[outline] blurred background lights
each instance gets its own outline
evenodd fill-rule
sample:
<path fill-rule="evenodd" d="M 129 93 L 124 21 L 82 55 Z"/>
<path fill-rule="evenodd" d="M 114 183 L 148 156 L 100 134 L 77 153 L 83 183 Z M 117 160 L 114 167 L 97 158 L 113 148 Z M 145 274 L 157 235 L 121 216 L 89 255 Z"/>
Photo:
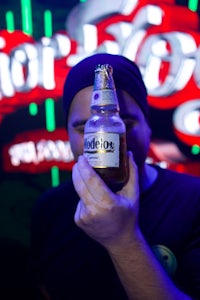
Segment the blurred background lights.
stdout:
<path fill-rule="evenodd" d="M 196 145 L 193 145 L 191 149 L 191 153 L 194 155 L 196 155 L 200 154 L 200 146 L 195 144 Z"/>
<path fill-rule="evenodd" d="M 2 37 L 0 37 L 0 49 L 2 49 L 6 46 L 5 39 Z"/>
<path fill-rule="evenodd" d="M 184 124 L 187 131 L 192 134 L 199 134 L 200 136 L 200 111 L 194 110 L 196 111 L 189 112 L 188 115 L 185 116 L 184 120 Z"/>

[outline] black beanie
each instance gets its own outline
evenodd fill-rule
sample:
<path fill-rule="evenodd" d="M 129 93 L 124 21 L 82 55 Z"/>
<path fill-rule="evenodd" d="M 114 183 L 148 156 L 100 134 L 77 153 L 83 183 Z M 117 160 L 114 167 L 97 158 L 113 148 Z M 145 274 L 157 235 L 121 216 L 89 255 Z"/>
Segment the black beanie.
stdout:
<path fill-rule="evenodd" d="M 89 86 L 93 86 L 94 82 L 94 72 L 97 66 L 97 65 L 108 64 L 113 67 L 113 76 L 116 89 L 123 90 L 129 93 L 135 100 L 143 112 L 148 121 L 148 111 L 147 92 L 140 71 L 138 67 L 135 63 L 123 56 L 105 53 L 99 53 L 88 57 L 84 59 L 77 64 L 73 67 L 72 67 L 67 76 L 65 81 L 63 95 L 63 107 L 65 114 L 66 118 L 68 118 L 71 103 L 74 97 L 78 92 L 84 88 Z"/>

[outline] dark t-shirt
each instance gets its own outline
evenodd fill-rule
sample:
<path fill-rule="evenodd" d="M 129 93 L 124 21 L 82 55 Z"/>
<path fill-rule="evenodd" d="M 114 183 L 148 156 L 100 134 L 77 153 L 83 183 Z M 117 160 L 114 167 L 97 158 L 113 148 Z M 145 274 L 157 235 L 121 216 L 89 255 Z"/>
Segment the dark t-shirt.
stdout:
<path fill-rule="evenodd" d="M 99 244 L 90 238 L 74 224 L 74 215 L 79 199 L 71 182 L 52 189 L 44 194 L 37 202 L 33 212 L 31 233 L 32 237 L 31 252 L 32 271 L 37 282 L 45 285 L 53 300 L 72 299 L 85 299 L 89 300 L 108 299 L 122 300 L 127 298 L 111 261 L 105 249 Z M 147 242 L 158 259 L 174 282 L 185 292 L 200 297 L 200 178 L 177 173 L 158 168 L 158 177 L 154 184 L 141 195 L 140 203 L 139 222 L 141 230 Z"/>

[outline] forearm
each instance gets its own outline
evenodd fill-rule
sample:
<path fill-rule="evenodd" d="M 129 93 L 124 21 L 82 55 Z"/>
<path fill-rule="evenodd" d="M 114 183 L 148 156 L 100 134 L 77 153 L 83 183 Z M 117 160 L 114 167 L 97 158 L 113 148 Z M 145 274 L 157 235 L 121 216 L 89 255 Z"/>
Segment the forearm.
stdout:
<path fill-rule="evenodd" d="M 112 246 L 108 248 L 108 251 L 115 267 L 122 284 L 130 300 L 134 299 L 135 300 L 139 299 L 146 300 L 156 299 L 169 300 L 188 300 L 192 298 L 182 293 L 173 283 L 154 256 L 143 238 L 141 233 L 138 231 L 135 235 L 131 241 L 121 241 L 119 246 Z"/>

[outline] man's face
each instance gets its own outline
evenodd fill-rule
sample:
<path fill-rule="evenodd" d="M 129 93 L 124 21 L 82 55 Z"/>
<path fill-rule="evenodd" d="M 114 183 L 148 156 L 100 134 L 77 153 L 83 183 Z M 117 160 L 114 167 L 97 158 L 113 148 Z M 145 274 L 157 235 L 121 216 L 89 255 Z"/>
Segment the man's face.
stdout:
<path fill-rule="evenodd" d="M 127 150 L 132 151 L 135 161 L 139 168 L 143 165 L 147 155 L 149 147 L 151 131 L 143 114 L 141 110 L 135 101 L 127 92 L 123 91 L 118 91 L 118 96 L 120 107 L 120 117 L 124 120 L 126 127 L 127 146 Z M 83 154 L 84 134 L 84 126 L 91 114 L 90 109 L 90 104 L 93 88 L 94 87 L 90 86 L 78 92 L 75 96 L 71 105 L 67 124 L 69 137 L 70 142 L 72 151 L 76 161 L 79 155 Z"/>

